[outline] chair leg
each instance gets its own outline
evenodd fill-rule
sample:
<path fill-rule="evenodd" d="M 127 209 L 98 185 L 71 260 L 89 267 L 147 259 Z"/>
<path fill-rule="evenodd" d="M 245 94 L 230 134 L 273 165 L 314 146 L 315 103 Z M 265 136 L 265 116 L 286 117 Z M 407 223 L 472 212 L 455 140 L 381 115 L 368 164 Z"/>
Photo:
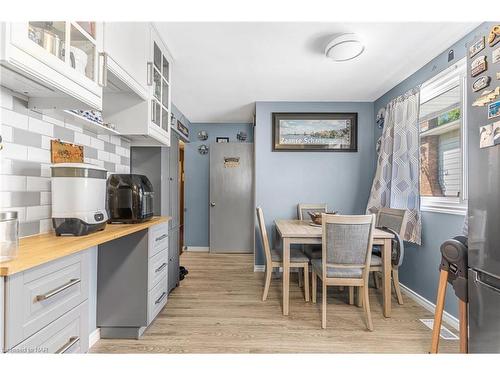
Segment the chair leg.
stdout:
<path fill-rule="evenodd" d="M 349 286 L 348 288 L 349 300 L 349 305 L 354 305 L 354 288 L 353 286 Z"/>
<path fill-rule="evenodd" d="M 303 270 L 302 268 L 298 268 L 298 282 L 299 288 L 302 288 L 303 286 L 302 279 L 303 281 Z"/>
<path fill-rule="evenodd" d="M 312 302 L 315 303 L 317 302 L 317 276 L 315 272 L 313 270 L 312 273 Z"/>
<path fill-rule="evenodd" d="M 309 291 L 310 293 L 309 284 L 309 267 L 307 263 L 305 263 L 303 272 L 304 282 L 304 287 L 305 301 L 308 302 L 309 302 L 310 298 Z"/>
<path fill-rule="evenodd" d="M 372 272 L 374 283 L 374 285 L 376 289 L 380 289 L 380 285 L 378 276 L 377 272 Z"/>
<path fill-rule="evenodd" d="M 360 287 L 360 294 L 362 291 L 363 297 L 363 304 L 366 322 L 367 327 L 369 331 L 373 331 L 373 327 L 370 308 L 369 299 L 369 289 L 367 284 L 366 286 L 362 287 Z"/>
<path fill-rule="evenodd" d="M 264 289 L 263 295 L 262 297 L 262 301 L 265 301 L 267 298 L 271 280 L 272 272 L 273 271 L 272 267 L 270 267 L 266 266 L 265 284 Z"/>
<path fill-rule="evenodd" d="M 363 296 L 362 291 L 363 293 L 362 287 L 356 287 L 357 294 L 356 297 L 356 303 L 357 307 L 362 307 L 363 305 Z"/>
<path fill-rule="evenodd" d="M 327 286 L 325 280 L 323 280 L 322 285 L 322 328 L 325 329 L 326 327 L 326 318 L 327 298 Z"/>
<path fill-rule="evenodd" d="M 399 305 L 403 305 L 403 301 L 402 294 L 400 289 L 399 276 L 398 271 L 398 267 L 393 267 L 392 272 L 392 277 L 394 288 L 396 293 L 397 299 Z"/>

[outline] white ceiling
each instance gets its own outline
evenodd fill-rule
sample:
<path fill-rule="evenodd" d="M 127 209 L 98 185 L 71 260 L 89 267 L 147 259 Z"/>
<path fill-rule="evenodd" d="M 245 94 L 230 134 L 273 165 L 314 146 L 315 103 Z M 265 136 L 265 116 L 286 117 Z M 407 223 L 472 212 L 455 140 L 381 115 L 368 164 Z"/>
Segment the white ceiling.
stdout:
<path fill-rule="evenodd" d="M 255 101 L 373 101 L 424 65 L 474 28 L 478 23 L 222 23 L 158 22 L 156 26 L 174 58 L 172 93 L 173 102 L 191 122 L 251 122 Z M 366 49 L 362 55 L 353 61 L 337 63 L 324 57 L 324 48 L 333 35 L 344 32 L 356 32 L 363 38 Z"/>

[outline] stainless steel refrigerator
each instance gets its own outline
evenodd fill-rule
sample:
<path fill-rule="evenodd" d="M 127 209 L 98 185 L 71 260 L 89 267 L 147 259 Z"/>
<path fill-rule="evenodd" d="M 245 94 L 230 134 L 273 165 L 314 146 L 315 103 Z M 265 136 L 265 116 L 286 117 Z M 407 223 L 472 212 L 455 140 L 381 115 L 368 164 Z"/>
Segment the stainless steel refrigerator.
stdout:
<path fill-rule="evenodd" d="M 477 101 L 490 89 L 494 95 L 496 88 L 500 86 L 500 81 L 497 77 L 500 71 L 500 61 L 494 62 L 495 53 L 500 53 L 500 41 L 493 46 L 489 46 L 488 35 L 493 25 L 500 25 L 500 22 L 485 24 L 467 45 L 468 64 L 467 85 L 467 113 L 468 171 L 468 195 L 469 199 L 468 214 L 469 264 L 469 353 L 500 353 L 500 117 L 495 102 L 500 101 L 500 95 L 493 97 L 491 102 L 479 107 Z M 482 70 L 482 56 L 486 57 L 486 70 L 472 77 L 474 64 L 476 71 Z M 472 58 L 469 48 L 476 43 L 476 53 Z M 489 81 L 489 86 L 474 91 L 484 83 Z M 484 36 L 485 47 L 481 49 L 481 41 Z"/>

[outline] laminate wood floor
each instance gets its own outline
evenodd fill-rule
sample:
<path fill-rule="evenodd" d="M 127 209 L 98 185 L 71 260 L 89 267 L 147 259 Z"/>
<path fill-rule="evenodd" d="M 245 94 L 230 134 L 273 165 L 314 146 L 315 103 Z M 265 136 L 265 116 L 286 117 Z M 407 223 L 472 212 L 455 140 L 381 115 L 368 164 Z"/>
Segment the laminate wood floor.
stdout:
<path fill-rule="evenodd" d="M 91 353 L 428 353 L 432 332 L 420 322 L 419 318 L 433 318 L 431 314 L 407 297 L 403 306 L 398 305 L 393 295 L 392 318 L 384 318 L 382 314 L 382 296 L 380 290 L 370 289 L 370 294 L 374 331 L 370 332 L 366 330 L 363 318 L 363 309 L 347 304 L 347 292 L 341 292 L 334 288 L 329 288 L 326 331 L 321 329 L 320 314 L 321 308 L 319 291 L 317 304 L 306 303 L 303 298 L 303 291 L 298 287 L 296 276 L 292 275 L 290 291 L 290 314 L 287 318 L 281 314 L 281 279 L 277 276 L 273 278 L 267 302 L 261 302 L 264 272 L 253 272 L 253 255 L 193 253 L 185 252 L 181 257 L 181 264 L 188 268 L 189 274 L 170 295 L 166 306 L 140 340 L 121 340 L 101 339 L 92 348 Z M 458 352 L 458 341 L 441 340 L 440 352 Z"/>

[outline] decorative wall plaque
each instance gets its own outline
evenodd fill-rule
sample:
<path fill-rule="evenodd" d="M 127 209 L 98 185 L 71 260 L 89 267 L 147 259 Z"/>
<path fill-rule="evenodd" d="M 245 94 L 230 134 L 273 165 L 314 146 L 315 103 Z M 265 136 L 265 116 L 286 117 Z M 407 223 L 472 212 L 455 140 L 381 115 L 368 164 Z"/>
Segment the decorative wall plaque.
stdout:
<path fill-rule="evenodd" d="M 83 163 L 84 161 L 83 146 L 73 144 L 60 141 L 61 140 L 51 140 L 51 163 Z"/>

